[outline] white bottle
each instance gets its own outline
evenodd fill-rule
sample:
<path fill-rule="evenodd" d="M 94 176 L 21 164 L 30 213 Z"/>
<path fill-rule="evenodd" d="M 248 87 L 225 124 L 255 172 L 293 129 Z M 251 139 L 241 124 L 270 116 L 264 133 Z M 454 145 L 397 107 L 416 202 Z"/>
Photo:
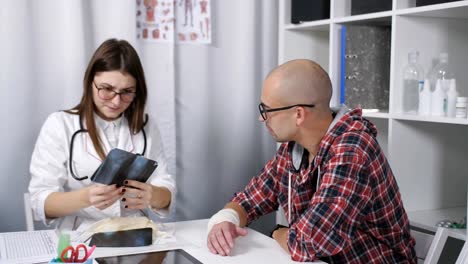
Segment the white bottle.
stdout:
<path fill-rule="evenodd" d="M 467 114 L 468 97 L 457 97 L 456 108 L 456 118 L 466 118 Z"/>
<path fill-rule="evenodd" d="M 447 94 L 447 117 L 449 117 L 454 118 L 456 113 L 456 103 L 458 95 L 458 93 L 456 89 L 456 80 L 454 79 L 450 79 L 449 82 L 449 88 Z"/>
<path fill-rule="evenodd" d="M 418 111 L 419 115 L 423 115 L 427 116 L 431 114 L 431 96 L 430 83 L 429 79 L 425 79 L 424 81 L 420 81 L 419 84 L 420 88 L 419 97 L 419 106 Z"/>
<path fill-rule="evenodd" d="M 445 91 L 444 91 L 442 87 L 442 83 L 441 79 L 437 79 L 436 86 L 436 87 L 433 93 L 432 91 L 431 100 L 431 115 L 434 116 L 442 117 L 446 115 L 447 99 L 447 95 Z"/>
<path fill-rule="evenodd" d="M 449 63 L 448 53 L 444 52 L 442 52 L 439 56 L 439 64 L 435 65 L 431 72 L 430 71 L 429 77 L 431 81 L 432 89 L 435 90 L 437 79 L 441 79 L 442 81 L 442 87 L 445 92 L 447 92 L 449 87 L 449 85 L 448 80 L 453 79 L 455 78 L 450 64 Z"/>
<path fill-rule="evenodd" d="M 403 85 L 402 100 L 403 112 L 407 114 L 418 114 L 419 96 L 419 89 L 418 85 L 419 81 L 422 81 L 424 75 L 422 67 L 418 63 L 419 51 L 413 51 L 408 54 L 408 64 L 405 66 L 403 74 Z"/>

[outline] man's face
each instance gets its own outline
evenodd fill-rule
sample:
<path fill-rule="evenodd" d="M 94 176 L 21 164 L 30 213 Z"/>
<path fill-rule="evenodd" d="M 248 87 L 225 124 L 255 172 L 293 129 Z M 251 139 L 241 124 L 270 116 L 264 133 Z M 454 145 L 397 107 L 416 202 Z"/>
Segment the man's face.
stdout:
<path fill-rule="evenodd" d="M 278 142 L 285 142 L 289 141 L 294 140 L 294 136 L 297 132 L 295 108 L 291 108 L 286 110 L 271 112 L 266 112 L 259 115 L 259 121 L 264 122 L 267 129 L 274 139 Z M 262 107 L 266 110 L 286 106 L 282 104 L 277 92 L 277 87 L 275 87 L 276 83 L 271 78 L 264 81 L 261 98 Z"/>

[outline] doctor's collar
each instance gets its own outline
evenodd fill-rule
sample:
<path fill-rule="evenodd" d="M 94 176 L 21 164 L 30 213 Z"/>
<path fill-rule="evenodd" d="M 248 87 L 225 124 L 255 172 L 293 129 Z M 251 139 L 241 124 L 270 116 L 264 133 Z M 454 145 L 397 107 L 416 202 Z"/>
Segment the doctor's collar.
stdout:
<path fill-rule="evenodd" d="M 109 126 L 114 127 L 119 127 L 122 121 L 123 115 L 114 120 L 110 121 L 105 120 L 95 113 L 94 114 L 94 118 L 97 125 L 99 127 L 104 130 L 108 128 Z"/>

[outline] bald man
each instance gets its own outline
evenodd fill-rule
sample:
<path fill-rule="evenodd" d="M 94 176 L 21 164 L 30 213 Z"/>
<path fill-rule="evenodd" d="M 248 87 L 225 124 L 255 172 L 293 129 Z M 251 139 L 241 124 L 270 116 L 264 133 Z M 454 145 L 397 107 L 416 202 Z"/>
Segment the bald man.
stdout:
<path fill-rule="evenodd" d="M 289 226 L 276 229 L 272 236 L 294 261 L 313 261 L 318 259 L 331 263 L 417 263 L 414 249 L 415 241 L 410 235 L 408 218 L 404 209 L 397 184 L 387 160 L 376 139 L 377 131 L 375 126 L 362 116 L 361 108 L 351 110 L 343 106 L 339 109 L 333 110 L 329 107 L 332 94 L 331 83 L 327 73 L 315 62 L 308 60 L 293 60 L 275 68 L 264 81 L 259 109 L 260 113 L 259 120 L 264 123 L 270 133 L 276 141 L 282 143 L 274 157 L 265 165 L 260 174 L 254 177 L 242 192 L 238 192 L 227 205 L 209 220 L 207 245 L 212 254 L 229 255 L 234 245 L 235 238 L 246 235 L 247 231 L 243 227 L 262 216 L 276 210 L 280 206 L 284 209 Z"/>

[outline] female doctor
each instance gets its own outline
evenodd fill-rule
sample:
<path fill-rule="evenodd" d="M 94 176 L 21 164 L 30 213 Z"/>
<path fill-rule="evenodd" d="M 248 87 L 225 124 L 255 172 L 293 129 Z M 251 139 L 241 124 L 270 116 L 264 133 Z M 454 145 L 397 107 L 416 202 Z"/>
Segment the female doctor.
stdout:
<path fill-rule="evenodd" d="M 29 186 L 32 207 L 35 220 L 41 220 L 48 224 L 56 221 L 60 230 L 82 230 L 97 221 L 106 218 L 142 214 L 143 210 L 150 209 L 160 214 L 168 214 L 175 195 L 175 179 L 168 173 L 159 131 L 152 118 L 147 120 L 144 110 L 147 98 L 147 89 L 143 69 L 137 53 L 129 43 L 123 40 L 109 39 L 100 45 L 91 59 L 85 73 L 83 86 L 84 90 L 80 103 L 70 110 L 52 113 L 42 127 L 33 152 L 30 167 L 31 178 Z M 146 183 L 129 180 L 125 182 L 125 186 L 95 184 L 90 180 L 91 176 L 105 158 L 107 153 L 114 147 L 134 153 L 138 153 L 158 162 L 158 167 Z"/>

